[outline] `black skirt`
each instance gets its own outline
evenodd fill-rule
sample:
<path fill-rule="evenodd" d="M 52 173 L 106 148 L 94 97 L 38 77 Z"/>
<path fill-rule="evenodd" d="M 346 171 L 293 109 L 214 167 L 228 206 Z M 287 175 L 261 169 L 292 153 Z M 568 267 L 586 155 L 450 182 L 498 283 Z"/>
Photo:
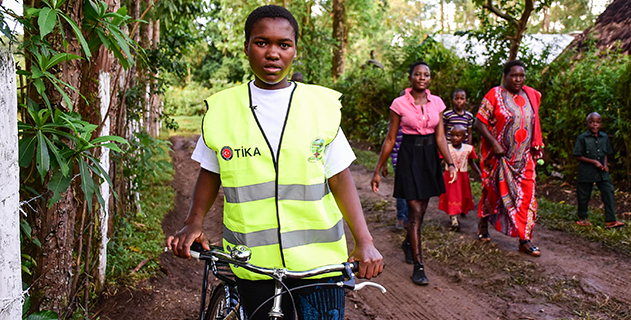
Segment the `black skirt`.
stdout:
<path fill-rule="evenodd" d="M 394 197 L 409 200 L 421 200 L 440 195 L 445 192 L 445 188 L 442 169 L 434 134 L 422 135 L 404 135 L 399 150 L 395 175 Z"/>

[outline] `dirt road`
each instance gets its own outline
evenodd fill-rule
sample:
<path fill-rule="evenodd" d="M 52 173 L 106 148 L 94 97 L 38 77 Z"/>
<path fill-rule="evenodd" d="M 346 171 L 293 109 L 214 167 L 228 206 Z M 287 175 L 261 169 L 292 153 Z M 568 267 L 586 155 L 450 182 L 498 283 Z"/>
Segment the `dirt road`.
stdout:
<path fill-rule="evenodd" d="M 425 287 L 415 286 L 410 279 L 412 268 L 404 262 L 400 246 L 405 232 L 394 228 L 394 200 L 391 196 L 392 178 L 386 178 L 382 183 L 380 194 L 373 194 L 368 185 L 373 172 L 354 164 L 351 168 L 375 243 L 385 259 L 386 270 L 375 280 L 388 288 L 386 295 L 375 290 L 347 293 L 346 319 L 631 319 L 631 280 L 630 257 L 616 253 L 598 244 L 564 233 L 536 226 L 534 243 L 542 249 L 542 257 L 534 258 L 517 252 L 517 240 L 491 230 L 492 243 L 488 244 L 479 243 L 475 238 L 477 219 L 473 212 L 461 220 L 461 232 L 448 232 L 449 218 L 437 209 L 437 199 L 432 199 L 425 220 L 423 234 L 425 263 L 430 285 Z M 164 253 L 159 261 L 166 272 L 143 283 L 135 289 L 125 288 L 110 296 L 105 296 L 94 309 L 100 319 L 195 319 L 198 312 L 202 263 L 175 258 L 171 253 Z M 181 226 L 186 216 L 199 165 L 190 159 L 197 138 L 173 137 L 173 162 L 176 174 L 172 183 L 177 193 L 175 208 L 165 216 L 162 224 L 165 235 L 174 234 Z M 213 242 L 219 244 L 221 235 L 221 203 L 217 203 L 206 217 L 205 227 Z"/>

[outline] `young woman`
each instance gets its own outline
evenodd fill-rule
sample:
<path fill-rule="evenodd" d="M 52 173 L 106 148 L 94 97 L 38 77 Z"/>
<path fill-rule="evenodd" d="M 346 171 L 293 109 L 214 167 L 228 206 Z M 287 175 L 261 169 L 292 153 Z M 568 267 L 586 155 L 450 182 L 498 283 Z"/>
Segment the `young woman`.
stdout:
<path fill-rule="evenodd" d="M 429 67 L 425 62 L 419 61 L 411 65 L 409 73 L 410 88 L 406 89 L 404 95 L 394 100 L 391 106 L 388 134 L 383 144 L 378 162 L 376 166 L 371 184 L 374 192 L 378 192 L 380 180 L 379 174 L 386 162 L 394 146 L 399 125 L 401 125 L 403 136 L 399 152 L 395 174 L 395 180 L 394 197 L 406 199 L 408 204 L 408 219 L 407 236 L 402 245 L 408 263 L 414 263 L 414 269 L 412 277 L 413 282 L 419 285 L 425 285 L 429 283 L 424 271 L 421 246 L 421 226 L 429 199 L 445 192 L 445 187 L 438 153 L 438 149 L 449 166 L 450 184 L 456 181 L 456 172 L 446 141 L 443 122 L 443 111 L 447 108 L 440 97 L 432 95 L 428 89 L 431 78 L 431 72 Z"/>

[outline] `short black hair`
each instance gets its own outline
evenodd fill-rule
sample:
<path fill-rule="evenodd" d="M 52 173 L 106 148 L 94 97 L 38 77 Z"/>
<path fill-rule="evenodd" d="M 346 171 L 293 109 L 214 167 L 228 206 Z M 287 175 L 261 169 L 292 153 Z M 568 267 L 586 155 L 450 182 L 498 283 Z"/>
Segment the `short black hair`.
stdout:
<path fill-rule="evenodd" d="M 523 62 L 519 60 L 511 60 L 504 65 L 503 72 L 504 76 L 507 76 L 510 72 L 512 67 L 516 66 L 520 66 L 524 68 L 525 71 L 526 69 L 526 68 Z"/>
<path fill-rule="evenodd" d="M 247 43 L 249 41 L 252 29 L 255 23 L 260 20 L 266 18 L 274 18 L 272 19 L 281 18 L 287 20 L 290 24 L 294 30 L 295 36 L 295 43 L 297 44 L 299 36 L 299 29 L 298 24 L 294 16 L 285 8 L 280 6 L 274 5 L 265 5 L 258 8 L 251 12 L 246 21 L 245 26 L 245 39 Z"/>
<path fill-rule="evenodd" d="M 452 100 L 455 96 L 457 92 L 458 93 L 461 92 L 465 94 L 465 98 L 466 96 L 466 91 L 464 89 L 456 88 L 453 93 L 452 96 Z"/>
<path fill-rule="evenodd" d="M 451 128 L 450 133 L 453 133 L 455 131 L 461 131 L 466 134 L 467 130 L 463 125 L 459 124 L 455 125 Z"/>
<path fill-rule="evenodd" d="M 592 112 L 588 114 L 586 118 L 586 122 L 590 121 L 589 120 L 592 116 L 596 116 L 602 119 L 601 115 L 597 112 Z"/>
<path fill-rule="evenodd" d="M 422 65 L 426 66 L 431 72 L 431 70 L 428 64 L 425 62 L 421 60 L 419 60 L 413 63 L 412 64 L 409 69 L 409 76 L 411 77 L 414 71 L 417 66 Z"/>

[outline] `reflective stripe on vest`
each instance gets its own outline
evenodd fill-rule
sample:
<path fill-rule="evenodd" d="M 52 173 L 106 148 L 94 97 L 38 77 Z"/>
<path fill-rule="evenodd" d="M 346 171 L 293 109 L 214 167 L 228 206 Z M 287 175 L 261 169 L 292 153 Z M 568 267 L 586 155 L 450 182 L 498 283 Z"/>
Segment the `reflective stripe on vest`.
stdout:
<path fill-rule="evenodd" d="M 241 203 L 271 198 L 275 197 L 275 181 L 240 187 L 224 187 L 225 199 L 227 203 Z M 330 192 L 327 183 L 312 185 L 301 185 L 297 184 L 287 185 L 278 185 L 278 200 L 289 200 L 312 201 L 320 200 Z"/>
<path fill-rule="evenodd" d="M 286 249 L 314 243 L 321 243 L 334 242 L 340 240 L 344 235 L 343 221 L 341 220 L 331 228 L 326 230 L 299 230 L 287 232 L 282 234 L 282 247 Z M 259 246 L 274 245 L 278 244 L 278 231 L 276 228 L 247 233 L 240 233 L 232 231 L 224 226 L 223 233 L 225 240 L 232 244 L 237 245 L 243 244 L 251 248 L 254 248 Z"/>
<path fill-rule="evenodd" d="M 252 108 L 248 83 L 216 94 L 207 100 L 208 109 L 203 121 L 203 137 L 207 146 L 217 152 L 222 186 L 224 191 L 224 249 L 239 244 L 248 245 L 252 251 L 250 263 L 269 268 L 285 267 L 291 270 L 302 271 L 329 264 L 341 263 L 348 258 L 342 216 L 327 183 L 324 171 L 324 149 L 336 136 L 340 121 L 339 93 L 319 86 L 297 84 L 291 97 L 291 101 L 286 115 L 281 115 L 285 121 L 277 156 L 274 156 Z M 257 280 L 267 278 L 240 268 L 233 268 L 233 272 L 242 279 Z M 258 150 L 247 154 L 242 150 Z"/>

